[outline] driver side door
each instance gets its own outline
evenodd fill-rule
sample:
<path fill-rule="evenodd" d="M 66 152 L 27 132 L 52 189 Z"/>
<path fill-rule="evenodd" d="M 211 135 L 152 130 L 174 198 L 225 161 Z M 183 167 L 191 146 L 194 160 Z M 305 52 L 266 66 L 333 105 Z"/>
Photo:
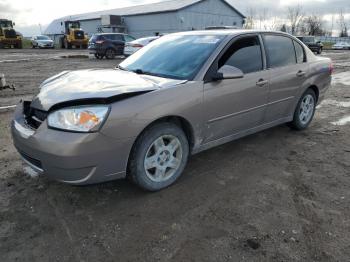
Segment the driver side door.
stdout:
<path fill-rule="evenodd" d="M 235 79 L 226 79 L 218 81 L 212 80 L 207 81 L 204 85 L 204 103 L 206 124 L 205 133 L 205 143 L 227 138 L 236 135 L 263 124 L 264 115 L 266 110 L 268 100 L 269 88 L 269 74 L 266 69 L 266 60 L 261 37 L 255 34 L 242 36 L 234 39 L 224 52 L 217 58 L 209 72 L 216 72 L 223 66 L 227 65 L 235 67 L 243 71 L 244 75 L 243 78 Z"/>

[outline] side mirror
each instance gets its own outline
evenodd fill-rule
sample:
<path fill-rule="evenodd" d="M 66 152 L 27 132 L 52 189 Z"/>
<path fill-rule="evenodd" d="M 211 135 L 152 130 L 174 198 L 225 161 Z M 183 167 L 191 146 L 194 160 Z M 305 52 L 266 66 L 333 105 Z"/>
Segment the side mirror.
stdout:
<path fill-rule="evenodd" d="M 13 22 L 13 26 L 15 26 L 15 22 Z"/>
<path fill-rule="evenodd" d="M 220 80 L 231 79 L 239 79 L 244 77 L 244 73 L 238 68 L 232 66 L 226 65 L 224 65 L 224 66 L 220 68 L 216 74 L 214 75 L 213 80 L 220 81 Z"/>
<path fill-rule="evenodd" d="M 61 26 L 63 26 L 63 22 L 61 22 Z"/>

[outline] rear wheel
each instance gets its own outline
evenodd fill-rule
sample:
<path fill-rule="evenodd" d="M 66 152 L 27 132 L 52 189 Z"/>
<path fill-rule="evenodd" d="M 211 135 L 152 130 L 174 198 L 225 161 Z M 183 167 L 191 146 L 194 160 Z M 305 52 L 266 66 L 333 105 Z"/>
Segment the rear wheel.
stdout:
<path fill-rule="evenodd" d="M 105 55 L 107 59 L 114 59 L 116 56 L 116 51 L 112 48 L 108 48 L 106 51 Z"/>
<path fill-rule="evenodd" d="M 95 58 L 99 59 L 103 59 L 104 56 L 100 54 L 95 54 L 95 56 L 94 54 Z"/>
<path fill-rule="evenodd" d="M 290 124 L 289 122 L 290 127 L 296 130 L 303 130 L 305 129 L 309 126 L 313 119 L 315 112 L 317 103 L 317 99 L 315 93 L 312 89 L 308 89 L 303 95 L 300 100 L 295 111 L 293 120 Z"/>
<path fill-rule="evenodd" d="M 141 134 L 141 135 L 137 140 L 130 157 L 129 168 L 129 175 L 133 182 L 142 188 L 149 191 L 158 191 L 172 185 L 181 175 L 187 163 L 189 152 L 189 147 L 187 138 L 181 128 L 172 123 L 159 123 L 149 128 Z"/>
<path fill-rule="evenodd" d="M 322 48 L 319 48 L 318 52 L 317 50 L 317 54 L 321 54 L 322 52 Z"/>

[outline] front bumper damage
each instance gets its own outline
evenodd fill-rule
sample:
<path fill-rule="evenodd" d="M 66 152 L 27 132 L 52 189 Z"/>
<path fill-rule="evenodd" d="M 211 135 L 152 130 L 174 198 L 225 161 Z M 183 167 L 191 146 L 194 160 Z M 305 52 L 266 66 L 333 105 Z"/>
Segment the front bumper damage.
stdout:
<path fill-rule="evenodd" d="M 134 139 L 119 140 L 107 136 L 99 132 L 95 133 L 74 133 L 54 130 L 47 127 L 46 119 L 36 130 L 28 125 L 23 110 L 23 104 L 19 104 L 16 110 L 14 118 L 11 125 L 11 130 L 15 146 L 25 163 L 34 169 L 37 173 L 44 174 L 49 178 L 57 181 L 75 185 L 81 185 L 92 184 L 109 181 L 125 177 L 128 158 Z"/>

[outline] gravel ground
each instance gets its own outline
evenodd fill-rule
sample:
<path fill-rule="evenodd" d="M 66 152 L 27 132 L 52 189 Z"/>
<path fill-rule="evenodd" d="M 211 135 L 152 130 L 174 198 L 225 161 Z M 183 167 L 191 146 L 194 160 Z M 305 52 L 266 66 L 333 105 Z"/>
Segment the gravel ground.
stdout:
<path fill-rule="evenodd" d="M 350 261 L 350 102 L 350 52 L 328 52 L 323 55 L 333 58 L 336 67 L 333 86 L 324 102 L 320 105 L 311 128 L 303 132 L 295 132 L 283 125 L 201 153 L 191 158 L 183 176 L 175 186 L 158 193 L 145 193 L 126 181 L 119 181 L 88 187 L 74 187 L 49 181 L 44 177 L 32 177 L 21 161 L 12 144 L 9 127 L 13 109 L 0 111 L 0 261 L 212 261 Z M 87 59 L 84 51 L 63 52 L 59 50 L 0 50 L 0 73 L 5 73 L 8 82 L 16 85 L 16 91 L 0 91 L 0 107 L 15 104 L 22 98 L 30 98 L 41 81 L 63 70 L 87 68 L 109 68 L 115 66 L 119 61 Z"/>

